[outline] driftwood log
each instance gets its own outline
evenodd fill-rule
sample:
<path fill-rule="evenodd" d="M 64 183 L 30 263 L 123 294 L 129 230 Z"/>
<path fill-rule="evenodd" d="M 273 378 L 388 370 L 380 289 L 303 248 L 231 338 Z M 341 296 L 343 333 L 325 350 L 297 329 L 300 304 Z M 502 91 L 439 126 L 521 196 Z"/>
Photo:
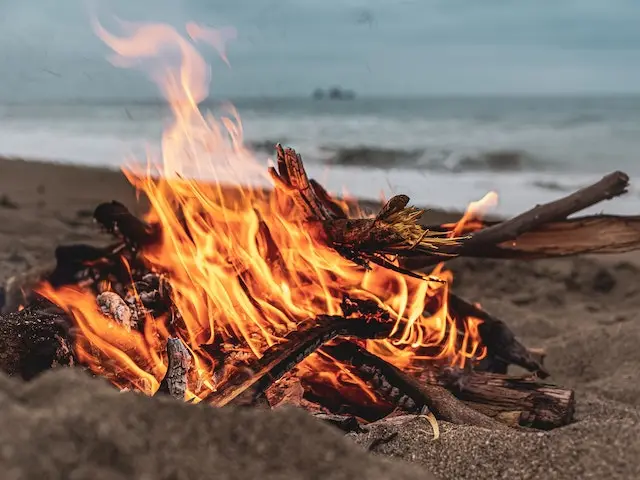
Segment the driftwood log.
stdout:
<path fill-rule="evenodd" d="M 452 390 L 453 394 L 466 404 L 487 415 L 509 424 L 524 426 L 547 430 L 568 424 L 572 421 L 575 408 L 575 396 L 572 390 L 561 388 L 550 384 L 542 383 L 534 376 L 518 377 L 513 377 L 485 372 L 473 372 L 464 378 L 462 387 L 457 388 L 445 380 L 441 380 L 441 385 Z"/>

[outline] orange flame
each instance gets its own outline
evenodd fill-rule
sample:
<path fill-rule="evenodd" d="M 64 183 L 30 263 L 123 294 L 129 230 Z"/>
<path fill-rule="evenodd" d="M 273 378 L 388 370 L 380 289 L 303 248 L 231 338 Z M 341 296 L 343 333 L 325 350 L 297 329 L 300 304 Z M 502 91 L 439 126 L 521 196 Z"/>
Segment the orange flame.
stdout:
<path fill-rule="evenodd" d="M 343 296 L 375 300 L 398 320 L 391 340 L 366 342 L 369 350 L 404 368 L 419 360 L 437 358 L 463 365 L 467 359 L 484 355 L 477 330 L 479 320 L 467 319 L 460 323 L 449 314 L 446 299 L 449 284 L 411 278 L 376 266 L 368 272 L 350 262 L 314 237 L 303 220 L 282 209 L 275 196 L 249 182 L 269 179 L 265 169 L 244 146 L 242 125 L 233 107 L 222 119 L 201 112 L 198 104 L 208 96 L 209 69 L 193 44 L 168 25 L 146 24 L 123 24 L 128 36 L 116 37 L 95 22 L 96 33 L 116 52 L 112 60 L 118 66 L 131 66 L 143 59 L 157 59 L 168 48 L 178 52 L 180 61 L 176 68 L 154 66 L 152 74 L 170 104 L 173 120 L 162 136 L 162 159 L 148 158 L 146 169 L 134 164 L 124 169 L 128 179 L 149 198 L 151 208 L 146 220 L 162 224 L 162 240 L 158 246 L 142 252 L 149 270 L 166 273 L 170 281 L 173 302 L 179 319 L 178 333 L 194 357 L 195 370 L 187 396 L 196 400 L 216 388 L 216 361 L 205 348 L 217 341 L 241 346 L 243 354 L 260 357 L 267 347 L 280 341 L 304 319 L 322 314 L 339 314 Z M 135 388 L 149 394 L 155 392 L 166 369 L 164 349 L 169 333 L 165 318 L 145 318 L 143 331 L 129 330 L 106 318 L 96 307 L 95 295 L 76 286 L 57 289 L 44 284 L 40 292 L 72 315 L 82 335 L 77 348 L 82 361 L 123 388 Z M 214 31 L 189 23 L 185 29 L 192 40 L 210 43 L 224 55 L 224 44 L 233 34 L 232 30 Z M 449 282 L 451 275 L 439 266 L 433 274 Z M 278 249 L 280 261 L 273 260 L 273 244 Z M 424 315 L 427 305 L 432 314 Z"/>

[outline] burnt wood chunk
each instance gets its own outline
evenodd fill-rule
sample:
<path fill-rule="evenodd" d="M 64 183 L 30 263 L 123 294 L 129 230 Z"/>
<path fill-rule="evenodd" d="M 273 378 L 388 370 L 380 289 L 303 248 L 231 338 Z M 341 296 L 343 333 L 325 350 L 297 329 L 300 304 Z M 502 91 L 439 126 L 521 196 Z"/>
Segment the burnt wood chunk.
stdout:
<path fill-rule="evenodd" d="M 168 338 L 166 348 L 168 363 L 167 370 L 156 394 L 169 395 L 179 400 L 185 400 L 185 396 L 188 386 L 188 375 L 192 362 L 192 356 L 180 338 Z"/>
<path fill-rule="evenodd" d="M 69 330 L 70 321 L 62 312 L 54 308 L 48 308 L 38 305 L 34 305 L 19 311 L 0 316 L 0 370 L 10 375 L 19 377 L 28 380 L 49 369 L 61 366 L 71 366 L 76 363 L 73 348 L 73 343 Z"/>
<path fill-rule="evenodd" d="M 450 292 L 449 297 L 449 308 L 456 318 L 461 319 L 468 317 L 476 318 L 482 321 L 478 327 L 478 332 L 483 343 L 487 348 L 490 365 L 498 368 L 497 373 L 506 373 L 506 368 L 510 364 L 514 364 L 536 373 L 543 379 L 550 375 L 537 358 L 518 341 L 513 333 L 503 321 L 491 315 L 483 309 Z"/>
<path fill-rule="evenodd" d="M 152 245 L 160 241 L 161 237 L 161 231 L 158 225 L 150 225 L 134 216 L 122 203 L 115 201 L 100 204 L 94 211 L 94 219 L 98 223 L 108 232 L 118 237 L 133 247 L 140 247 Z"/>

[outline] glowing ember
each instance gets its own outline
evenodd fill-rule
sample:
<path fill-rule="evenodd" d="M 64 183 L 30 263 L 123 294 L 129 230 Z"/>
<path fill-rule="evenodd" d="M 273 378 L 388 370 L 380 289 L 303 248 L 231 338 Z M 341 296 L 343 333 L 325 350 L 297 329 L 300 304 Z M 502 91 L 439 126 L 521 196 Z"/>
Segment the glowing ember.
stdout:
<path fill-rule="evenodd" d="M 230 372 L 220 375 L 220 359 L 211 355 L 211 345 L 225 346 L 228 355 L 260 357 L 267 347 L 280 341 L 303 320 L 322 314 L 339 314 L 343 296 L 373 300 L 389 311 L 397 322 L 392 339 L 366 342 L 369 350 L 402 368 L 427 359 L 445 359 L 462 367 L 467 359 L 482 357 L 477 328 L 480 321 L 472 318 L 457 322 L 449 315 L 446 299 L 451 274 L 438 267 L 433 273 L 445 282 L 429 281 L 410 277 L 376 266 L 368 271 L 346 259 L 317 237 L 299 214 L 284 207 L 279 197 L 255 186 L 246 186 L 249 180 L 272 182 L 265 169 L 243 145 L 241 122 L 232 108 L 230 116 L 218 119 L 200 112 L 198 104 L 208 96 L 209 70 L 193 44 L 168 25 L 123 25 L 130 35 L 117 38 L 96 23 L 97 34 L 115 51 L 114 63 L 121 66 L 131 65 L 143 59 L 156 60 L 166 49 L 178 54 L 181 61 L 176 68 L 155 65 L 152 72 L 171 108 L 173 122 L 162 135 L 162 161 L 149 158 L 146 168 L 133 165 L 124 170 L 131 182 L 147 196 L 152 206 L 146 220 L 162 225 L 162 242 L 141 252 L 149 270 L 167 275 L 175 308 L 173 318 L 144 318 L 142 331 L 111 321 L 97 308 L 95 294 L 77 287 L 56 289 L 46 284 L 39 291 L 68 312 L 80 330 L 77 348 L 82 361 L 123 388 L 135 388 L 152 395 L 167 368 L 164 350 L 169 335 L 179 335 L 195 357 L 187 397 L 197 401 L 223 383 Z M 327 356 L 311 356 L 300 371 L 321 371 L 328 381 L 347 382 L 365 388 L 364 384 Z M 191 23 L 185 28 L 192 41 L 211 43 L 224 55 L 224 41 L 232 36 L 232 30 L 213 31 Z M 280 255 L 274 260 L 273 246 Z M 474 218 L 475 210 L 464 221 Z"/>

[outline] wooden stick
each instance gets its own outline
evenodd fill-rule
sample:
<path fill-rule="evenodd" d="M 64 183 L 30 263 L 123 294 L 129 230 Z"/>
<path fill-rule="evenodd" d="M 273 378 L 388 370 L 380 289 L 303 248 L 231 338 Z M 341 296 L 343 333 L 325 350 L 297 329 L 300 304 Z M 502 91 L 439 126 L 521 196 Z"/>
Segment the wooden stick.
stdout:
<path fill-rule="evenodd" d="M 629 179 L 628 175 L 618 170 L 605 176 L 599 181 L 558 200 L 537 206 L 511 219 L 476 232 L 461 245 L 462 252 L 478 245 L 494 245 L 515 239 L 524 232 L 531 231 L 547 223 L 562 220 L 575 213 L 605 200 L 609 200 L 626 192 L 628 187 Z"/>
<path fill-rule="evenodd" d="M 191 367 L 192 359 L 190 352 L 179 338 L 168 338 L 166 348 L 168 360 L 168 366 L 164 377 L 155 395 L 169 395 L 180 400 L 184 400 L 187 387 L 188 373 Z"/>
<path fill-rule="evenodd" d="M 565 425 L 572 421 L 575 408 L 574 391 L 539 382 L 535 377 L 513 377 L 485 372 L 474 372 L 465 376 L 461 383 L 457 377 L 451 377 L 442 374 L 438 376 L 436 384 L 424 383 L 350 341 L 344 341 L 322 349 L 337 360 L 353 365 L 365 381 L 392 403 L 409 412 L 418 411 L 425 405 L 438 418 L 452 423 L 469 424 L 491 429 L 502 428 L 504 424 L 514 427 L 524 426 L 542 429 L 550 429 Z M 406 409 L 398 401 L 404 394 L 412 399 L 412 408 Z M 391 388 L 380 388 L 386 382 Z M 394 387 L 398 392 L 393 395 Z"/>
<path fill-rule="evenodd" d="M 571 256 L 583 254 L 608 254 L 629 252 L 640 248 L 640 216 L 595 215 L 597 216 L 587 216 L 547 223 L 535 229 L 521 234 L 513 240 L 494 245 L 476 245 L 463 251 L 458 255 L 468 257 L 529 260 Z M 444 259 L 422 255 L 412 258 L 405 258 L 400 262 L 405 269 L 418 270 L 437 264 Z M 425 228 L 443 229 L 437 226 Z M 496 223 L 485 223 L 491 227 Z"/>

